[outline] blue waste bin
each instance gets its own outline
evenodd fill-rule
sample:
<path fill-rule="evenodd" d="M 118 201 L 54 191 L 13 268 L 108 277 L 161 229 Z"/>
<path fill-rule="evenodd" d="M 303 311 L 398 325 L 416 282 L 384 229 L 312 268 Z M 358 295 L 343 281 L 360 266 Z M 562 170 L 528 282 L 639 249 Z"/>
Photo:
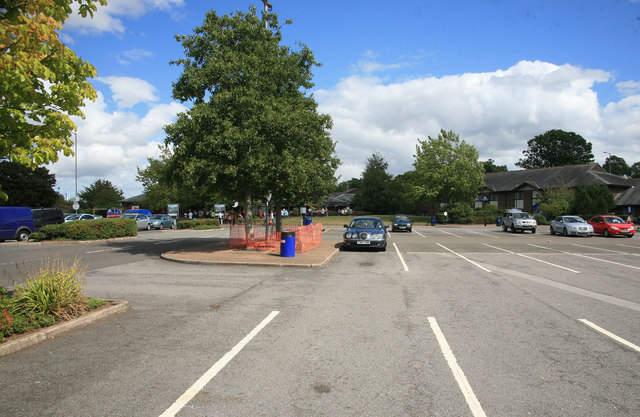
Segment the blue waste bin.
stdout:
<path fill-rule="evenodd" d="M 431 221 L 431 225 L 434 226 L 436 225 L 437 221 L 437 219 L 435 215 L 433 217 L 432 215 Z"/>
<path fill-rule="evenodd" d="M 306 216 L 304 217 L 303 218 L 303 224 L 304 226 L 312 224 L 312 218 L 310 216 Z"/>
<path fill-rule="evenodd" d="M 281 232 L 281 236 L 280 255 L 282 257 L 295 257 L 295 231 L 289 232 Z"/>

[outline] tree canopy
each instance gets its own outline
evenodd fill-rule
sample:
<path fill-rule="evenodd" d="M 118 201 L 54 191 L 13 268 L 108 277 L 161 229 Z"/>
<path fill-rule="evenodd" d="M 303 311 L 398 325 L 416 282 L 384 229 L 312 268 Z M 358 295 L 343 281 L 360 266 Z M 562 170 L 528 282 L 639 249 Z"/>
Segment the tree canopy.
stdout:
<path fill-rule="evenodd" d="M 441 130 L 437 138 L 430 137 L 426 140 L 418 140 L 414 162 L 416 184 L 415 189 L 417 197 L 432 202 L 443 202 L 447 204 L 473 202 L 484 182 L 484 175 L 483 164 L 478 160 L 479 154 L 475 147 L 460 139 L 458 135 L 451 131 Z"/>
<path fill-rule="evenodd" d="M 59 40 L 58 31 L 72 12 L 72 3 L 79 4 L 79 15 L 92 16 L 98 4 L 106 5 L 106 0 L 32 0 L 4 1 L 0 2 L 0 119 L 0 159 L 6 159 L 31 167 L 57 161 L 61 151 L 66 157 L 73 154 L 71 136 L 76 127 L 69 116 L 85 117 L 80 109 L 86 99 L 95 100 L 96 92 L 87 79 L 97 75 L 95 68 L 80 58 Z M 0 189 L 0 197 L 7 197 Z"/>
<path fill-rule="evenodd" d="M 329 136 L 330 116 L 318 114 L 315 100 L 303 92 L 313 87 L 311 69 L 318 65 L 310 49 L 301 43 L 297 51 L 281 45 L 282 37 L 276 14 L 265 13 L 258 17 L 255 6 L 246 13 L 239 11 L 231 15 L 218 16 L 213 10 L 207 13 L 203 25 L 194 29 L 193 35 L 175 37 L 183 45 L 185 57 L 171 63 L 182 66 L 183 72 L 173 86 L 173 98 L 194 103 L 190 110 L 179 115 L 176 122 L 166 127 L 166 144 L 172 147 L 174 154 L 169 164 L 169 172 L 179 183 L 213 192 L 222 192 L 231 199 L 243 201 L 247 228 L 252 228 L 251 212 L 253 199 L 272 193 L 276 199 L 300 202 L 324 196 L 335 183 L 334 174 L 338 161 L 334 156 L 335 145 Z"/>
<path fill-rule="evenodd" d="M 635 162 L 630 168 L 630 176 L 633 178 L 640 178 L 640 162 Z"/>
<path fill-rule="evenodd" d="M 591 217 L 595 215 L 607 213 L 616 207 L 615 201 L 612 193 L 606 185 L 593 184 L 589 185 L 580 185 L 576 187 L 571 204 L 571 212 L 584 216 L 587 220 Z"/>
<path fill-rule="evenodd" d="M 606 171 L 619 176 L 631 176 L 631 168 L 626 162 L 623 158 L 615 155 L 612 155 L 606 159 L 603 167 Z"/>
<path fill-rule="evenodd" d="M 358 193 L 355 197 L 353 203 L 358 209 L 378 214 L 389 212 L 390 190 L 390 184 L 393 177 L 387 172 L 388 164 L 385 159 L 380 153 L 375 152 L 367 160 L 367 164 L 362 174 L 362 178 Z"/>
<path fill-rule="evenodd" d="M 481 162 L 485 173 L 507 172 L 508 170 L 507 165 L 495 165 L 495 161 L 493 159 L 489 159 L 486 161 Z"/>
<path fill-rule="evenodd" d="M 50 207 L 56 204 L 58 195 L 54 188 L 56 181 L 55 175 L 49 173 L 48 169 L 44 167 L 29 168 L 19 163 L 6 161 L 0 161 L 0 186 L 9 196 L 6 202 L 0 205 L 13 206 L 42 207 Z"/>
<path fill-rule="evenodd" d="M 592 144 L 588 142 L 581 136 L 573 132 L 566 132 L 558 129 L 548 131 L 531 139 L 527 142 L 528 148 L 522 152 L 525 157 L 520 159 L 515 165 L 526 169 L 585 164 L 595 161 L 592 152 Z"/>
<path fill-rule="evenodd" d="M 111 208 L 120 206 L 120 201 L 124 199 L 124 195 L 122 191 L 114 186 L 110 181 L 103 179 L 98 179 L 88 187 L 85 187 L 83 191 L 78 194 L 81 200 L 81 205 L 87 208 Z"/>

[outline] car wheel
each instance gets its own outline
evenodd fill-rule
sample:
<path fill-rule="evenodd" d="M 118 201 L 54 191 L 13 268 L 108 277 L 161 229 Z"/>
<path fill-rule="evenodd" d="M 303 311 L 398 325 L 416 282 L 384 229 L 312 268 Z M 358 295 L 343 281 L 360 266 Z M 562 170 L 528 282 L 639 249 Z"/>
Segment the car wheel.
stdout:
<path fill-rule="evenodd" d="M 567 237 L 568 236 L 568 232 L 566 228 L 564 228 L 563 231 L 563 236 Z"/>
<path fill-rule="evenodd" d="M 511 226 L 511 232 L 515 233 L 516 231 L 516 229 L 513 223 Z"/>
<path fill-rule="evenodd" d="M 150 224 L 147 224 L 146 229 L 146 230 L 150 230 L 151 228 Z"/>
<path fill-rule="evenodd" d="M 164 224 L 160 223 L 159 228 L 161 230 L 163 230 L 163 225 Z"/>
<path fill-rule="evenodd" d="M 634 235 L 628 235 L 625 237 L 630 238 L 634 237 L 632 236 Z"/>
<path fill-rule="evenodd" d="M 506 232 L 507 230 L 506 224 L 503 223 L 502 228 L 503 232 Z"/>
<path fill-rule="evenodd" d="M 555 232 L 552 226 L 550 226 L 550 234 L 553 235 L 555 234 Z"/>
<path fill-rule="evenodd" d="M 23 230 L 21 230 L 17 235 L 16 240 L 19 241 L 28 241 L 29 237 L 29 233 L 27 231 Z"/>
<path fill-rule="evenodd" d="M 609 229 L 605 229 L 603 233 L 604 237 L 609 237 L 610 235 L 609 231 L 607 230 Z"/>
<path fill-rule="evenodd" d="M 410 234 L 412 232 L 412 228 L 409 228 L 408 231 Z"/>
<path fill-rule="evenodd" d="M 536 228 L 532 229 L 532 234 L 535 234 L 536 232 Z"/>
<path fill-rule="evenodd" d="M 173 223 L 172 222 L 171 229 L 176 229 L 176 225 L 177 224 Z"/>

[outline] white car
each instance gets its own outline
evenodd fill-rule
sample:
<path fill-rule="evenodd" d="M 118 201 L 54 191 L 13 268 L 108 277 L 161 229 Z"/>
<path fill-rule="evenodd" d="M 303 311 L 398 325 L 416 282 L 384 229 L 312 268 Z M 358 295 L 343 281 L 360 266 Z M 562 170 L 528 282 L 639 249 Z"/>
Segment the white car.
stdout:
<path fill-rule="evenodd" d="M 143 214 L 139 213 L 126 213 L 121 216 L 121 218 L 130 219 L 136 220 L 138 230 L 150 230 L 151 226 L 150 225 L 150 221 L 149 217 Z"/>
<path fill-rule="evenodd" d="M 507 210 L 503 215 L 502 224 L 502 230 L 506 232 L 507 230 L 511 230 L 512 232 L 528 230 L 536 234 L 537 224 L 536 220 L 531 217 L 530 214 L 517 209 Z"/>
<path fill-rule="evenodd" d="M 75 221 L 80 220 L 91 220 L 96 218 L 93 215 L 89 214 L 82 214 L 78 213 L 80 214 L 72 214 L 65 217 L 65 222 Z"/>

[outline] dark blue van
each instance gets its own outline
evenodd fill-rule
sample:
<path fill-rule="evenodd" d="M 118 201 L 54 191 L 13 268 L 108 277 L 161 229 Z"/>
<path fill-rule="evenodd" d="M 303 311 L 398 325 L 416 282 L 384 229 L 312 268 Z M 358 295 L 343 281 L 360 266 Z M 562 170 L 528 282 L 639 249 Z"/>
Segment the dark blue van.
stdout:
<path fill-rule="evenodd" d="M 34 222 L 32 213 L 30 207 L 0 207 L 0 241 L 9 240 L 27 241 L 29 238 L 29 234 L 34 233 Z"/>

